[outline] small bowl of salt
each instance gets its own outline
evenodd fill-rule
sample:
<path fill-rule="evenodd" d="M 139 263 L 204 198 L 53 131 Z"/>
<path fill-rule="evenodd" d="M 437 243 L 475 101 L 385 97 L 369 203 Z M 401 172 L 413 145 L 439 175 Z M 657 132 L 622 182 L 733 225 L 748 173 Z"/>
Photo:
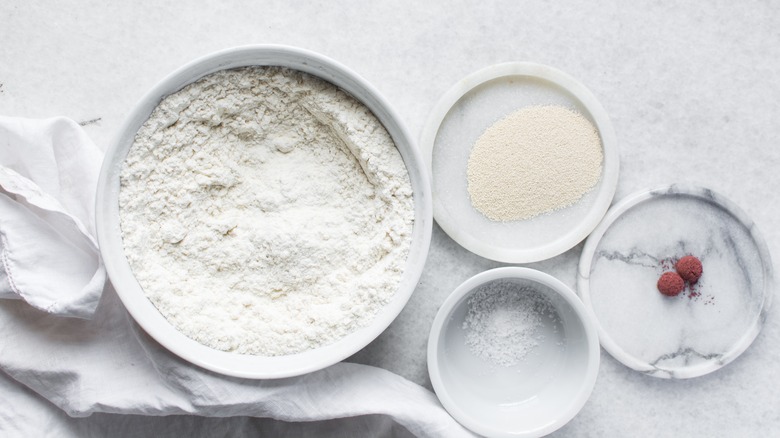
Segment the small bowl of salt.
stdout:
<path fill-rule="evenodd" d="M 566 424 L 580 411 L 592 392 L 599 367 L 599 347 L 597 329 L 589 312 L 571 289 L 550 275 L 529 268 L 507 267 L 483 272 L 465 281 L 443 303 L 434 320 L 428 342 L 428 368 L 433 387 L 443 406 L 462 425 L 481 435 L 497 437 L 537 437 L 549 434 Z"/>

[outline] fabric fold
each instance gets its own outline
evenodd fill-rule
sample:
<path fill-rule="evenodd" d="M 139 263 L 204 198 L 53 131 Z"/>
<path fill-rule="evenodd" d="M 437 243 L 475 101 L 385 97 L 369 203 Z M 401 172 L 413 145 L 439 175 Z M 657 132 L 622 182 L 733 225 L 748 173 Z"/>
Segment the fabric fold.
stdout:
<path fill-rule="evenodd" d="M 126 312 L 114 290 L 109 285 L 94 317 L 90 320 L 57 317 L 12 301 L 0 302 L 0 337 L 11 340 L 0 347 L 0 370 L 73 417 L 87 417 L 97 413 L 161 416 L 189 414 L 210 417 L 261 417 L 294 422 L 342 419 L 347 422 L 368 416 L 389 417 L 416 436 L 437 437 L 474 436 L 448 415 L 433 393 L 402 377 L 382 369 L 365 365 L 343 362 L 316 372 L 298 377 L 274 380 L 251 380 L 223 376 L 189 364 L 166 350 L 146 334 Z"/>
<path fill-rule="evenodd" d="M 105 284 L 106 274 L 95 239 L 94 204 L 102 153 L 74 121 L 61 117 L 41 120 L 0 117 L 0 271 L 4 276 L 4 281 L 0 281 L 0 298 L 21 298 L 31 305 L 46 312 L 69 317 L 89 318 L 94 312 Z"/>

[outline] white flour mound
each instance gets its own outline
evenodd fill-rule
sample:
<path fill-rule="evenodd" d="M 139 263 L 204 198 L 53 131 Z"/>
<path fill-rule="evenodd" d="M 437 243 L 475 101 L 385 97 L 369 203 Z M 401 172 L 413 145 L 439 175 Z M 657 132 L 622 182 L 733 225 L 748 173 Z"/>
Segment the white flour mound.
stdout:
<path fill-rule="evenodd" d="M 216 72 L 165 98 L 138 132 L 121 171 L 120 218 L 125 251 L 131 267 L 145 293 L 167 320 L 188 337 L 216 349 L 260 356 L 288 355 L 331 343 L 368 324 L 397 291 L 409 250 L 414 216 L 412 190 L 405 165 L 388 132 L 366 107 L 333 85 L 304 73 L 276 67 L 254 67 Z"/>

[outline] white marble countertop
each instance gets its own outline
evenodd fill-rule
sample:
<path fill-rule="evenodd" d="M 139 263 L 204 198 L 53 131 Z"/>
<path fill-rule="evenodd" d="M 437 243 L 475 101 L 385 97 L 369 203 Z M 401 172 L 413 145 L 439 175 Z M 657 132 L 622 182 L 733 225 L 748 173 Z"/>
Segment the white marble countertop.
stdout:
<path fill-rule="evenodd" d="M 343 63 L 371 82 L 395 107 L 416 137 L 436 101 L 454 82 L 480 68 L 504 61 L 531 61 L 554 66 L 579 79 L 594 92 L 612 119 L 620 146 L 621 172 L 615 200 L 639 190 L 676 182 L 691 183 L 711 188 L 739 205 L 762 231 L 776 264 L 780 257 L 780 230 L 774 223 L 780 209 L 776 190 L 779 186 L 780 84 L 775 75 L 780 65 L 780 8 L 761 1 L 693 3 L 676 6 L 662 2 L 645 2 L 637 7 L 614 1 L 560 3 L 500 1 L 464 3 L 402 1 L 383 3 L 353 1 L 302 6 L 296 2 L 205 1 L 196 6 L 180 2 L 12 1 L 0 3 L 0 115 L 33 117 L 66 116 L 80 122 L 98 145 L 104 148 L 135 101 L 167 73 L 196 57 L 231 46 L 264 43 L 293 45 L 316 51 Z M 750 348 L 734 362 L 709 375 L 687 380 L 661 380 L 629 370 L 602 350 L 602 362 L 594 392 L 582 412 L 554 436 L 743 436 L 780 430 L 780 401 L 774 384 L 780 367 L 780 309 L 775 303 L 764 328 Z M 467 252 L 436 227 L 422 281 L 402 314 L 383 335 L 349 360 L 384 367 L 430 389 L 425 360 L 428 330 L 439 305 L 456 286 L 475 273 L 500 265 Z M 574 288 L 581 244 L 559 257 L 529 266 L 548 272 Z"/>

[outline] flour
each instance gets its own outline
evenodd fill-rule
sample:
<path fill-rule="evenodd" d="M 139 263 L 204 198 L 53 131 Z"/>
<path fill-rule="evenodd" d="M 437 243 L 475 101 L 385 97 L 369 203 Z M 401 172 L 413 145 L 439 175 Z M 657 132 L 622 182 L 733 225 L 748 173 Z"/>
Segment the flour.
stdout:
<path fill-rule="evenodd" d="M 603 150 L 598 133 L 591 123 L 580 114 L 561 106 L 549 105 L 523 108 L 512 113 L 492 125 L 479 137 L 471 151 L 467 166 L 468 190 L 473 206 L 491 220 L 500 221 L 525 220 L 569 206 L 576 202 L 599 182 L 602 170 Z"/>
<path fill-rule="evenodd" d="M 548 298 L 532 288 L 507 281 L 495 281 L 480 287 L 471 297 L 468 302 L 469 307 L 462 327 L 465 331 L 465 341 L 471 352 L 482 359 L 495 365 L 510 367 L 517 364 L 543 340 L 540 328 L 544 323 L 544 319 L 555 321 L 559 318 Z"/>
<path fill-rule="evenodd" d="M 404 163 L 389 134 L 368 108 L 331 84 L 304 73 L 276 67 L 255 67 L 216 72 L 165 98 L 139 130 L 121 173 L 120 217 L 125 253 L 143 291 L 170 323 L 187 336 L 214 349 L 266 356 L 294 354 L 334 342 L 370 322 L 398 288 L 410 246 L 414 214 L 411 184 Z"/>

